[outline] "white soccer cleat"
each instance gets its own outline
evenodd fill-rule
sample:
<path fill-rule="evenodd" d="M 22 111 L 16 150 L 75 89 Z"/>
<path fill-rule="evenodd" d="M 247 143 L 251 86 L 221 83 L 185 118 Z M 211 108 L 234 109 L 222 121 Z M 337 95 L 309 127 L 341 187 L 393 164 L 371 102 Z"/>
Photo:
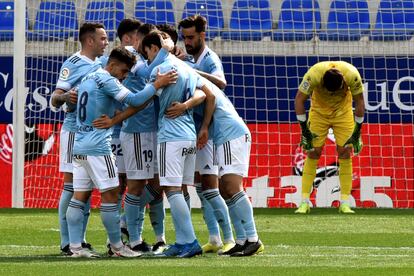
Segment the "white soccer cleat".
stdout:
<path fill-rule="evenodd" d="M 100 258 L 100 255 L 95 252 L 90 250 L 86 248 L 82 248 L 78 249 L 71 249 L 71 253 L 70 257 L 75 258 Z"/>
<path fill-rule="evenodd" d="M 123 245 L 122 247 L 117 249 L 112 246 L 110 246 L 110 248 L 108 252 L 108 255 L 111 257 L 118 257 L 133 258 L 142 256 L 142 253 L 134 251 L 129 247 L 127 245 Z"/>

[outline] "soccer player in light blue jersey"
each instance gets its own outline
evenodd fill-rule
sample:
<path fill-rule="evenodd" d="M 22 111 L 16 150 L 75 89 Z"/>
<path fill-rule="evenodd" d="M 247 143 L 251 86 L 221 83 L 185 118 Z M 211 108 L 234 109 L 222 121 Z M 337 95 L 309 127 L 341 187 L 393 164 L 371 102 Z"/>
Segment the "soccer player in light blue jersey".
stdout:
<path fill-rule="evenodd" d="M 233 236 L 227 207 L 219 192 L 218 171 L 218 167 L 213 153 L 215 150 L 212 139 L 210 138 L 208 144 L 197 152 L 196 159 L 196 189 L 202 205 L 203 217 L 209 232 L 209 241 L 202 246 L 204 253 L 211 253 L 226 251 L 233 247 L 235 242 Z M 206 45 L 205 38 L 207 21 L 202 15 L 195 15 L 183 19 L 179 24 L 187 53 L 191 55 L 191 59 L 186 59 L 186 62 L 200 74 L 211 81 L 217 86 L 224 90 L 227 83 L 225 78 L 221 61 L 215 52 L 214 52 Z M 194 120 L 199 127 L 203 118 L 195 115 Z M 218 220 L 223 231 L 224 245 L 221 239 Z M 245 236 L 240 238 L 244 240 Z M 237 232 L 242 233 L 242 231 Z"/>
<path fill-rule="evenodd" d="M 201 254 L 202 250 L 196 238 L 192 224 L 190 212 L 186 203 L 180 187 L 184 184 L 193 184 L 196 147 L 196 135 L 194 123 L 191 110 L 189 110 L 181 116 L 173 119 L 165 118 L 164 113 L 171 104 L 178 101 L 182 102 L 194 95 L 199 81 L 200 77 L 180 60 L 170 54 L 163 63 L 154 69 L 151 75 L 153 81 L 156 70 L 165 71 L 174 68 L 178 73 L 179 77 L 176 84 L 171 85 L 157 91 L 157 95 L 159 100 L 159 108 L 158 129 L 157 138 L 158 144 L 157 148 L 159 164 L 160 185 L 163 187 L 171 207 L 171 213 L 176 232 L 176 243 L 165 251 L 160 256 L 192 257 Z M 142 42 L 142 47 L 147 55 L 151 62 L 161 49 L 161 39 L 158 33 L 152 32 L 145 37 Z M 211 117 L 206 116 L 206 120 L 211 120 Z"/>
<path fill-rule="evenodd" d="M 158 176 L 155 172 L 156 160 L 156 134 L 157 128 L 154 103 L 150 102 L 144 109 L 124 121 L 120 135 L 121 144 L 124 153 L 128 191 L 125 197 L 125 213 L 126 221 L 129 237 L 129 244 L 134 251 L 145 252 L 162 250 L 165 245 L 164 221 L 165 213 L 163 203 L 162 191 L 159 185 Z M 168 50 L 162 49 L 155 59 L 148 65 L 143 55 L 139 53 L 140 45 L 142 38 L 151 31 L 157 28 L 151 24 L 143 24 L 137 30 L 137 39 L 134 44 L 126 47 L 137 59 L 137 63 L 132 69 L 123 83 L 131 92 L 136 93 L 144 88 L 152 70 L 155 66 L 160 64 L 168 54 Z M 150 204 L 150 218 L 157 240 L 152 249 L 142 238 L 142 234 L 146 204 Z M 123 31 L 122 21 L 117 31 Z"/>
<path fill-rule="evenodd" d="M 106 67 L 86 76 L 78 88 L 78 97 L 76 122 L 77 126 L 73 152 L 74 156 L 73 165 L 73 184 L 74 192 L 67 211 L 67 218 L 70 242 L 70 248 L 73 257 L 96 257 L 98 256 L 81 247 L 82 235 L 82 224 L 83 210 L 86 203 L 89 199 L 94 186 L 98 188 L 101 194 L 101 218 L 106 230 L 110 243 L 109 256 L 136 257 L 141 255 L 122 243 L 119 221 L 118 201 L 119 183 L 115 162 L 115 158 L 111 151 L 112 129 L 94 129 L 92 121 L 104 114 L 113 114 L 115 110 L 114 99 L 123 103 L 133 106 L 142 106 L 151 96 L 144 98 L 132 93 L 120 83 L 127 75 L 131 68 L 135 63 L 135 57 L 123 47 L 118 47 L 111 52 Z M 141 91 L 143 95 L 153 95 L 156 90 L 175 81 L 174 72 L 169 72 L 163 75 L 157 74 L 157 79 L 152 84 L 148 85 Z"/>
<path fill-rule="evenodd" d="M 235 227 L 237 237 L 244 234 L 247 240 L 241 240 L 237 239 L 235 246 L 228 250 L 221 252 L 222 255 L 239 256 L 248 256 L 260 253 L 264 250 L 264 246 L 260 240 L 257 233 L 253 215 L 253 210 L 249 199 L 243 189 L 243 178 L 248 176 L 251 139 L 250 131 L 229 100 L 220 89 L 210 82 L 205 79 L 204 80 L 215 96 L 215 108 L 214 106 L 212 133 L 214 145 L 217 147 L 217 153 L 220 181 L 220 191 L 227 204 L 232 222 L 243 226 L 242 234 L 237 233 L 240 229 Z M 182 111 L 194 106 L 192 99 L 190 99 L 184 103 L 172 105 L 167 112 L 168 116 L 177 117 Z M 195 108 L 194 111 L 198 116 L 204 116 L 205 108 L 201 105 Z"/>
<path fill-rule="evenodd" d="M 172 120 L 164 117 L 164 112 L 168 105 L 176 101 L 182 102 L 189 97 L 197 98 L 200 94 L 200 90 L 194 88 L 198 85 L 199 76 L 187 65 L 170 54 L 166 59 L 164 63 L 153 70 L 152 79 L 156 70 L 162 71 L 173 68 L 179 72 L 179 76 L 183 76 L 177 82 L 177 84 L 169 86 L 165 89 L 157 92 L 160 105 L 158 124 L 158 133 L 157 137 L 158 141 L 159 165 L 160 180 L 171 206 L 173 220 L 176 230 L 176 243 L 163 253 L 157 256 L 166 256 L 191 257 L 201 253 L 202 251 L 195 237 L 193 228 L 191 222 L 190 213 L 186 205 L 181 189 L 182 184 L 193 184 L 195 141 L 196 137 L 192 115 L 190 110 L 183 116 Z M 158 33 L 151 33 L 144 38 L 143 46 L 149 58 L 149 62 L 153 60 L 160 50 L 161 45 L 160 38 Z M 129 116 L 125 110 L 122 114 L 117 114 L 113 119 L 95 120 L 94 126 L 102 128 L 109 127 L 124 119 Z M 202 145 L 207 144 L 208 127 L 200 129 L 198 142 Z M 208 126 L 211 119 L 207 112 L 203 123 Z M 205 98 L 199 97 L 200 102 Z M 214 106 L 208 101 L 207 105 Z M 208 89 L 205 85 L 202 89 Z M 165 157 L 168 152 L 168 159 Z"/>
<path fill-rule="evenodd" d="M 224 74 L 223 66 L 220 59 L 215 52 L 210 49 L 206 44 L 205 40 L 206 28 L 207 23 L 206 18 L 200 15 L 196 15 L 183 19 L 179 24 L 179 28 L 181 31 L 187 53 L 189 55 L 188 61 L 193 64 L 192 67 L 197 70 L 198 73 L 213 83 L 221 89 L 225 88 L 227 84 Z"/>
<path fill-rule="evenodd" d="M 107 37 L 103 24 L 89 23 L 85 23 L 80 27 L 79 34 L 79 40 L 81 44 L 81 50 L 70 57 L 64 62 L 61 68 L 56 88 L 52 95 L 52 106 L 59 107 L 66 103 L 67 107 L 63 124 L 60 135 L 60 164 L 59 169 L 64 175 L 64 187 L 60 198 L 58 212 L 59 210 L 60 237 L 61 241 L 60 247 L 63 255 L 71 255 L 69 248 L 69 238 L 66 214 L 69 202 L 73 194 L 73 174 L 72 155 L 73 145 L 76 129 L 76 93 L 70 90 L 76 87 L 84 76 L 97 70 L 101 65 L 97 58 L 102 55 L 108 43 Z M 83 247 L 92 250 L 91 245 L 86 242 L 85 238 L 86 228 L 90 212 L 89 201 L 87 205 L 84 209 Z"/>

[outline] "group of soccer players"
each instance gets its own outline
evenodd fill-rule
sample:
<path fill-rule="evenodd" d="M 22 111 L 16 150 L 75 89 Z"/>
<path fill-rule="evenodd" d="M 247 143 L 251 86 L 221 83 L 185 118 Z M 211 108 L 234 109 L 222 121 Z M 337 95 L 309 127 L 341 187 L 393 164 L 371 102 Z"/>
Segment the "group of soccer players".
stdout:
<path fill-rule="evenodd" d="M 113 49 L 108 56 L 103 55 L 108 43 L 103 25 L 95 23 L 83 23 L 79 32 L 81 50 L 70 57 L 63 63 L 55 90 L 52 96 L 52 104 L 57 107 L 65 104 L 66 111 L 60 139 L 60 169 L 64 174 L 64 186 L 59 204 L 59 216 L 62 253 L 74 257 L 94 258 L 99 256 L 87 242 L 85 236 L 90 210 L 90 197 L 93 188 L 97 188 L 101 195 L 100 215 L 107 234 L 108 255 L 116 257 L 138 257 L 149 251 L 156 257 L 191 257 L 209 252 L 232 256 L 249 256 L 262 252 L 264 247 L 257 234 L 251 203 L 243 189 L 243 178 L 248 174 L 251 139 L 249 130 L 223 91 L 226 85 L 222 64 L 218 56 L 205 44 L 206 18 L 196 15 L 181 20 L 178 25 L 185 47 L 185 51 L 176 46 L 178 34 L 174 26 L 144 24 L 134 19 L 125 19 L 119 24 L 117 33 L 122 45 Z M 195 185 L 202 204 L 203 216 L 209 232 L 209 240 L 207 244 L 200 246 L 192 225 L 187 185 Z M 164 222 L 165 214 L 163 203 L 164 193 L 168 200 L 177 241 L 166 247 Z M 150 208 L 149 215 L 157 242 L 151 247 L 143 240 L 142 233 L 146 205 Z M 127 234 L 128 242 L 122 241 L 121 232 Z M 233 237 L 232 224 L 237 237 Z M 223 240 L 220 235 L 220 228 L 223 234 Z"/>
<path fill-rule="evenodd" d="M 227 85 L 220 59 L 205 43 L 206 19 L 198 14 L 184 19 L 177 24 L 186 49 L 177 48 L 178 33 L 174 26 L 145 24 L 133 19 L 125 19 L 119 24 L 117 32 L 121 45 L 104 55 L 108 42 L 104 26 L 98 23 L 84 23 L 79 30 L 80 51 L 74 54 L 63 63 L 52 99 L 54 107 L 65 105 L 66 114 L 60 137 L 60 170 L 64 175 L 64 185 L 59 204 L 59 216 L 62 253 L 69 256 L 92 258 L 99 257 L 85 237 L 90 211 L 90 198 L 93 187 L 101 192 L 100 215 L 107 234 L 108 255 L 116 257 L 138 257 L 148 252 L 157 257 L 191 257 L 209 252 L 230 256 L 250 256 L 262 252 L 264 247 L 257 234 L 251 203 L 243 189 L 243 180 L 248 174 L 251 139 L 250 131 L 223 91 Z M 357 154 L 362 149 L 361 130 L 364 113 L 363 88 L 361 78 L 356 68 L 345 62 L 322 62 L 312 66 L 304 77 L 295 100 L 295 109 L 302 131 L 301 145 L 308 151 L 302 178 L 302 202 L 295 213 L 305 214 L 310 212 L 310 196 L 317 166 L 328 129 L 333 128 L 339 155 L 341 194 L 340 213 L 354 213 L 350 208 L 349 197 L 352 185 L 351 149 Z M 194 185 L 202 205 L 203 216 L 209 233 L 209 242 L 200 247 L 191 221 L 190 202 L 187 185 Z M 168 199 L 177 240 L 170 246 L 166 245 L 164 224 L 165 212 L 163 202 L 164 194 Z M 150 208 L 149 214 L 156 241 L 152 247 L 144 241 L 142 234 L 146 205 Z M 308 120 L 305 114 L 305 102 L 311 95 L 312 101 Z M 352 101 L 355 101 L 355 118 L 353 118 Z M 236 235 L 234 239 L 232 225 Z"/>

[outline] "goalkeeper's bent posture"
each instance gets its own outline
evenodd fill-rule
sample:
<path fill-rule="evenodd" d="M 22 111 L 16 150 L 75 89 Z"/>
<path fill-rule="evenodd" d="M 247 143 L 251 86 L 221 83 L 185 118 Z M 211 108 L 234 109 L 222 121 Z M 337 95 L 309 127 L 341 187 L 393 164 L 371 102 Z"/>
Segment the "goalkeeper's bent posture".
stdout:
<path fill-rule="evenodd" d="M 310 212 L 310 197 L 318 163 L 329 128 L 332 128 L 336 141 L 339 160 L 339 175 L 341 191 L 341 203 L 339 209 L 339 213 L 354 213 L 349 204 L 349 197 L 352 186 L 352 167 L 351 152 L 353 147 L 355 156 L 362 150 L 361 129 L 364 118 L 364 110 L 363 87 L 360 74 L 354 66 L 346 62 L 340 61 L 326 61 L 317 63 L 308 70 L 301 83 L 295 99 L 295 109 L 301 128 L 301 145 L 307 152 L 307 157 L 304 164 L 302 179 L 302 203 L 294 213 L 305 214 Z M 308 121 L 306 118 L 305 103 L 310 96 L 311 102 Z M 355 103 L 355 118 L 352 108 L 352 99 Z"/>

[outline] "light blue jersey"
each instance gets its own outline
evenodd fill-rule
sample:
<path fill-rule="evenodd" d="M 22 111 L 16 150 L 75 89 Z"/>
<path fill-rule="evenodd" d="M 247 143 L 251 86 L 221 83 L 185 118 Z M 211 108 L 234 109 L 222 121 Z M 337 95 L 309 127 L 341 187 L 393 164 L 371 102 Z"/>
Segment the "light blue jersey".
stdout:
<path fill-rule="evenodd" d="M 199 57 L 197 61 L 195 61 L 193 57 L 188 55 L 185 59 L 184 61 L 191 67 L 196 70 L 197 70 L 213 75 L 217 76 L 225 80 L 225 78 L 223 66 L 221 61 L 217 54 L 210 49 L 206 45 L 203 51 Z"/>
<path fill-rule="evenodd" d="M 183 115 L 173 119 L 168 118 L 164 116 L 165 111 L 170 107 L 173 102 L 184 102 L 193 95 L 197 85 L 201 77 L 182 61 L 170 54 L 161 65 L 157 66 L 151 73 L 151 81 L 155 81 L 158 68 L 162 74 L 173 69 L 177 71 L 178 75 L 177 82 L 166 87 L 159 89 L 156 94 L 159 97 L 158 130 L 157 138 L 159 143 L 170 141 L 189 141 L 196 140 L 196 135 L 192 111 L 190 110 L 186 111 Z"/>
<path fill-rule="evenodd" d="M 223 79 L 225 79 L 224 73 L 223 66 L 220 59 L 216 53 L 212 51 L 209 47 L 206 46 L 196 62 L 193 57 L 192 59 L 186 57 L 186 63 L 194 69 L 210 74 L 215 75 Z M 202 116 L 198 115 L 201 112 L 195 112 L 194 117 L 197 133 L 201 127 L 203 118 Z M 209 132 L 209 137 L 210 139 L 213 132 L 212 125 L 210 125 Z M 205 107 L 202 105 L 195 108 L 199 109 Z"/>
<path fill-rule="evenodd" d="M 66 91 L 77 86 L 81 82 L 82 78 L 101 67 L 101 63 L 98 58 L 94 61 L 85 56 L 80 54 L 80 52 L 76 52 L 64 62 L 61 68 L 58 81 L 56 85 L 56 89 L 60 89 Z M 76 132 L 76 105 L 67 104 L 67 110 L 63 124 L 62 128 L 67 131 Z"/>
<path fill-rule="evenodd" d="M 212 90 L 216 98 L 215 101 L 215 109 L 213 115 L 213 125 L 212 129 L 213 136 L 209 132 L 209 136 L 213 138 L 213 141 L 216 146 L 220 146 L 226 142 L 237 138 L 245 134 L 251 134 L 247 126 L 239 115 L 235 109 L 233 105 L 227 97 L 222 90 L 221 90 L 215 85 L 209 81 L 203 78 L 203 82 Z M 198 116 L 202 118 L 204 111 L 204 104 L 201 104 L 194 109 L 194 113 Z"/>
<path fill-rule="evenodd" d="M 92 121 L 104 114 L 113 117 L 116 105 L 114 100 L 122 101 L 130 91 L 123 86 L 117 79 L 113 77 L 105 70 L 101 68 L 95 72 L 86 76 L 82 81 L 78 89 L 77 119 L 76 117 L 77 130 L 76 133 L 73 153 L 77 154 L 98 156 L 111 154 L 111 139 L 112 129 L 97 129 L 92 126 Z"/>
<path fill-rule="evenodd" d="M 219 77 L 223 79 L 225 79 L 223 66 L 221 61 L 217 54 L 210 49 L 206 45 L 202 53 L 199 57 L 193 68 L 197 70 L 211 74 Z"/>
<path fill-rule="evenodd" d="M 120 123 L 113 126 L 112 138 L 119 138 L 122 125 L 122 123 Z M 102 55 L 99 59 L 102 65 L 102 68 L 105 68 L 109 59 L 109 56 L 105 55 L 103 57 Z M 124 108 L 123 104 L 117 101 L 115 102 L 116 110 L 122 111 Z"/>
<path fill-rule="evenodd" d="M 168 53 L 165 49 L 161 49 L 159 53 L 152 63 L 148 66 L 147 62 L 142 55 L 137 52 L 132 46 L 127 46 L 126 49 L 132 53 L 136 57 L 137 61 L 136 65 L 132 68 L 126 79 L 123 81 L 123 85 L 128 88 L 131 92 L 136 93 L 144 88 L 148 80 L 149 80 L 150 74 L 154 67 L 160 64 L 164 60 Z M 155 111 L 153 101 L 146 106 L 144 110 L 140 111 L 123 122 L 122 131 L 129 133 L 135 133 L 152 132 L 157 130 L 157 125 Z"/>

